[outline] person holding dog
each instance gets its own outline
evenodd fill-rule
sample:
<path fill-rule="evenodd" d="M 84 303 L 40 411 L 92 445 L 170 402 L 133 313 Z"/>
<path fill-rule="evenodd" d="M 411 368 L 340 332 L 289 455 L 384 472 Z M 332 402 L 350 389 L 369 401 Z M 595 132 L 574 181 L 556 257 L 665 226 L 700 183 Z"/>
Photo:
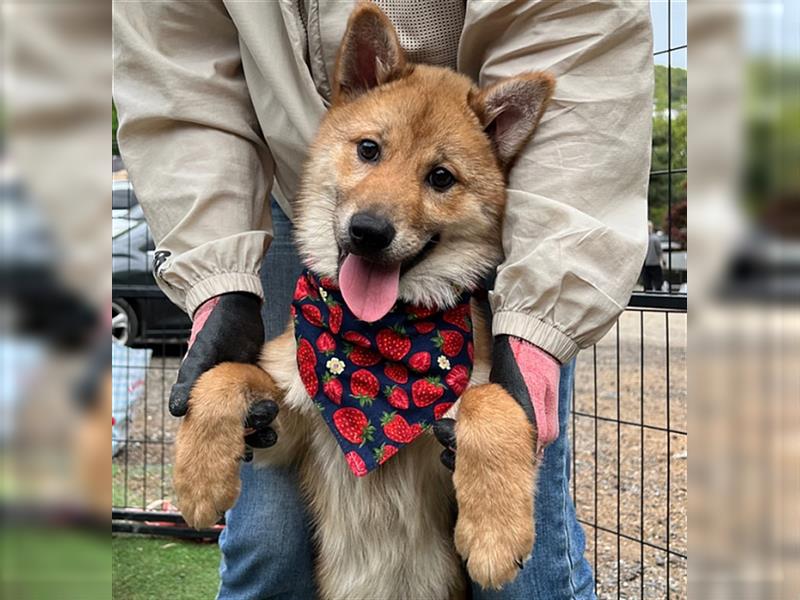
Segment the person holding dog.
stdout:
<path fill-rule="evenodd" d="M 378 2 L 391 20 L 411 61 L 452 67 L 484 86 L 505 75 L 543 69 L 556 76 L 556 93 L 539 126 L 535 142 L 525 149 L 510 174 L 502 244 L 505 255 L 490 293 L 495 341 L 492 381 L 502 384 L 535 420 L 542 457 L 536 501 L 537 534 L 532 556 L 513 583 L 496 593 L 473 586 L 475 598 L 594 598 L 593 577 L 583 554 L 585 540 L 569 494 L 570 453 L 567 426 L 576 352 L 602 338 L 624 309 L 644 258 L 653 79 L 649 14 L 646 2 L 607 6 L 530 1 L 508 6 L 467 2 Z M 255 362 L 264 340 L 282 332 L 301 265 L 291 245 L 291 207 L 306 149 L 330 100 L 332 63 L 352 4 L 351 3 L 119 3 L 115 10 L 115 99 L 120 116 L 119 145 L 157 244 L 153 271 L 163 291 L 194 318 L 190 346 L 169 399 L 174 416 L 186 415 L 190 390 L 198 377 L 220 362 Z M 227 527 L 219 539 L 223 557 L 219 598 L 308 598 L 313 596 L 313 560 L 307 520 L 291 469 L 255 469 L 244 463 L 240 501 L 226 515 Z M 274 407 L 265 402 L 250 414 L 248 445 L 265 448 L 275 442 Z M 447 446 L 453 433 L 444 422 L 437 433 Z M 451 448 L 443 456 L 452 464 Z"/>

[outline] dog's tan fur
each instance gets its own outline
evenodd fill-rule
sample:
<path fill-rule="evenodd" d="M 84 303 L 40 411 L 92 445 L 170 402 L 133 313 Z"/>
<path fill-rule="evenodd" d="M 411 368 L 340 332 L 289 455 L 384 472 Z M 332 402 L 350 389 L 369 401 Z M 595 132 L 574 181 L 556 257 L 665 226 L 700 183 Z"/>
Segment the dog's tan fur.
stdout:
<path fill-rule="evenodd" d="M 453 480 L 459 512 L 455 530 L 456 551 L 467 561 L 467 568 L 473 579 L 491 587 L 499 587 L 515 577 L 518 566 L 506 559 L 511 556 L 528 557 L 534 542 L 533 497 L 531 490 L 535 490 L 536 472 L 532 463 L 534 452 L 534 432 L 521 407 L 497 384 L 488 384 L 469 388 L 461 398 L 456 428 L 457 458 Z"/>
<path fill-rule="evenodd" d="M 458 554 L 467 559 L 468 572 L 480 585 L 498 587 L 514 578 L 518 563 L 530 553 L 533 541 L 532 499 L 535 481 L 534 432 L 518 404 L 499 386 L 488 384 L 492 335 L 478 305 L 473 301 L 475 365 L 470 386 L 459 402 L 456 470 L 453 476 L 438 462 L 441 448 L 432 435 L 423 435 L 382 466 L 361 479 L 352 476 L 343 455 L 299 378 L 292 327 L 265 346 L 259 366 L 224 363 L 202 376 L 196 384 L 177 441 L 175 485 L 183 515 L 195 527 L 211 525 L 239 494 L 238 461 L 244 450 L 244 419 L 250 403 L 268 397 L 280 403 L 276 446 L 256 453 L 257 463 L 296 465 L 312 519 L 317 552 L 316 583 L 322 598 L 461 598 L 466 588 Z M 516 154 L 532 134 L 554 85 L 547 74 L 525 74 L 480 91 L 467 78 L 444 69 L 407 63 L 390 22 L 374 5 L 362 4 L 353 13 L 337 60 L 334 102 L 310 151 L 295 214 L 296 242 L 306 264 L 319 275 L 337 278 L 342 240 L 353 212 L 369 207 L 392 219 L 398 234 L 381 260 L 399 263 L 417 255 L 435 232 L 441 239 L 432 251 L 400 276 L 400 299 L 419 305 L 451 306 L 463 289 L 476 286 L 501 258 L 500 235 L 505 196 L 505 178 Z M 459 183 L 442 194 L 425 185 L 425 174 L 439 164 L 454 172 Z M 367 165 L 355 155 L 355 144 L 366 137 L 382 144 L 381 161 Z M 362 74 L 365 53 L 374 52 L 374 70 Z"/>

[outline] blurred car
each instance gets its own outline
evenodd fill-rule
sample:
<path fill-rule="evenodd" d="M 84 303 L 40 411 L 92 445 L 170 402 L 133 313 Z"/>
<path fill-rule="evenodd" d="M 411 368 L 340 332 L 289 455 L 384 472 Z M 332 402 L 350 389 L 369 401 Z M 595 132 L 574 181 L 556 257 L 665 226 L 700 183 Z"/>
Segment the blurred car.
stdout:
<path fill-rule="evenodd" d="M 687 251 L 678 241 L 670 240 L 668 235 L 664 232 L 660 230 L 655 233 L 660 238 L 663 254 L 663 258 L 665 267 L 664 274 L 665 281 L 669 283 L 671 292 L 685 293 L 688 279 Z"/>
<path fill-rule="evenodd" d="M 153 258 L 155 246 L 142 210 L 129 181 L 113 181 L 112 194 L 112 336 L 120 343 L 131 346 L 184 343 L 188 338 L 192 323 L 187 315 L 170 301 L 157 286 L 152 271 Z"/>

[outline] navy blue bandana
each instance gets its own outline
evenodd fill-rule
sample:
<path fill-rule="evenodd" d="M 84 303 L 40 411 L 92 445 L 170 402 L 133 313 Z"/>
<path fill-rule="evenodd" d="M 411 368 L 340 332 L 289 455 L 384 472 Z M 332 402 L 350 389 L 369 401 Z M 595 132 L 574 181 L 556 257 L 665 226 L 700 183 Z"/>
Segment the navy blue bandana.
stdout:
<path fill-rule="evenodd" d="M 358 320 L 349 310 L 338 288 L 330 281 L 306 271 L 298 279 L 292 305 L 299 371 L 306 389 L 345 454 L 349 467 L 356 476 L 363 476 L 383 463 L 416 438 L 447 411 L 467 387 L 473 367 L 473 342 L 469 294 L 463 295 L 454 307 L 444 311 L 417 307 L 399 302 L 380 321 L 373 323 Z"/>

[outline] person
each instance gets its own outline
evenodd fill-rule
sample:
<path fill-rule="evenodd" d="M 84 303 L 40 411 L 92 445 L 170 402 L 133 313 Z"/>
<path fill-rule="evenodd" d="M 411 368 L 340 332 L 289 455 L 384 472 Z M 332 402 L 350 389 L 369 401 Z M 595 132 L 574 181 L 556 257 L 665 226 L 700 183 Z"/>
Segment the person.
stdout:
<path fill-rule="evenodd" d="M 556 76 L 557 90 L 535 136 L 510 174 L 503 238 L 504 257 L 490 294 L 495 345 L 514 343 L 515 352 L 502 352 L 505 363 L 492 367 L 524 379 L 518 400 L 540 406 L 546 397 L 558 402 L 558 433 L 543 454 L 536 499 L 537 535 L 533 554 L 514 582 L 498 593 L 474 588 L 474 598 L 595 598 L 592 570 L 583 556 L 584 539 L 569 492 L 570 450 L 567 425 L 576 353 L 603 337 L 626 305 L 644 259 L 653 82 L 652 41 L 648 3 L 595 4 L 530 0 L 508 5 L 457 0 L 421 2 L 377 0 L 396 28 L 411 61 L 453 67 L 484 87 L 499 78 L 528 70 L 547 70 Z M 191 384 L 206 370 L 225 360 L 255 361 L 262 341 L 283 330 L 299 262 L 290 243 L 292 208 L 305 152 L 330 101 L 332 67 L 353 2 L 134 2 L 116 3 L 114 19 L 115 100 L 119 116 L 119 146 L 157 244 L 154 273 L 165 294 L 194 317 L 192 342 L 170 396 L 171 413 L 185 415 Z M 242 493 L 221 536 L 220 599 L 313 597 L 312 547 L 295 476 L 291 469 L 254 469 L 246 462 L 242 468 Z M 274 442 L 274 432 L 255 429 L 247 443 L 258 446 Z M 255 326 L 261 311 L 266 329 Z"/>
<path fill-rule="evenodd" d="M 643 285 L 645 291 L 661 291 L 664 283 L 662 264 L 664 259 L 661 240 L 657 233 L 654 232 L 654 227 L 652 221 L 648 221 L 648 242 L 647 251 L 642 272 Z"/>

